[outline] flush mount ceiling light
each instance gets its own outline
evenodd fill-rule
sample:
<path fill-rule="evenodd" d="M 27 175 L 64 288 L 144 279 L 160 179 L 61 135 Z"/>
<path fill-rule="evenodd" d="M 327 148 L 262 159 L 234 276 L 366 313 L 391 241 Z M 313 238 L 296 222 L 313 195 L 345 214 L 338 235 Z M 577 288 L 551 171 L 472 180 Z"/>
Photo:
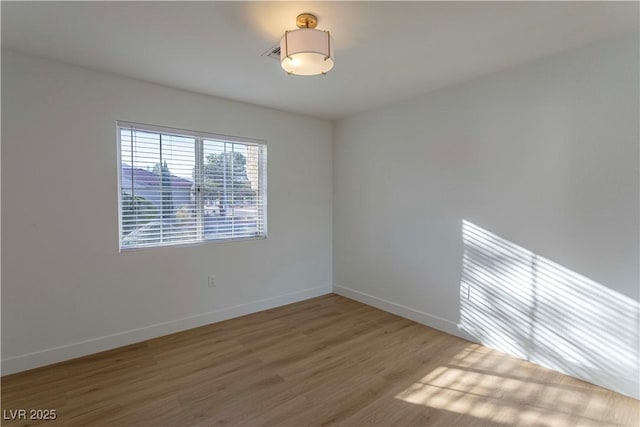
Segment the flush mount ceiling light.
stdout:
<path fill-rule="evenodd" d="M 315 29 L 317 25 L 317 17 L 309 13 L 299 14 L 296 20 L 298 30 L 285 31 L 285 34 L 280 43 L 280 59 L 282 68 L 289 74 L 307 76 L 325 74 L 334 67 L 334 41 L 329 32 Z"/>

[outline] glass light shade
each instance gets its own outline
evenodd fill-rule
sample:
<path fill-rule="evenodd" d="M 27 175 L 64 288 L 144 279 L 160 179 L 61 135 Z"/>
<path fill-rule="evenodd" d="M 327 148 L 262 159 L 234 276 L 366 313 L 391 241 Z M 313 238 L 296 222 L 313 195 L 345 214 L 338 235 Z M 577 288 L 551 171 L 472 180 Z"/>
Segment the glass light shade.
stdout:
<path fill-rule="evenodd" d="M 290 74 L 306 76 L 324 74 L 333 68 L 334 64 L 334 50 L 333 52 L 334 41 L 329 32 L 308 28 L 302 28 L 297 30 L 287 31 L 281 40 L 280 45 L 280 56 L 282 68 Z"/>

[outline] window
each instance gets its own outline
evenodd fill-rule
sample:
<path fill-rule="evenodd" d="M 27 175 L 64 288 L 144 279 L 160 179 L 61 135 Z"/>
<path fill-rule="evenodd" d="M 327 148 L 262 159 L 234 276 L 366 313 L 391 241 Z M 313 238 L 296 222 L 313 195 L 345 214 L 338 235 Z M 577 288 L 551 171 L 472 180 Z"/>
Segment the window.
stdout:
<path fill-rule="evenodd" d="M 120 208 L 120 248 L 124 249 L 237 239 L 266 238 L 266 144 L 260 141 L 122 122 L 118 122 Z"/>

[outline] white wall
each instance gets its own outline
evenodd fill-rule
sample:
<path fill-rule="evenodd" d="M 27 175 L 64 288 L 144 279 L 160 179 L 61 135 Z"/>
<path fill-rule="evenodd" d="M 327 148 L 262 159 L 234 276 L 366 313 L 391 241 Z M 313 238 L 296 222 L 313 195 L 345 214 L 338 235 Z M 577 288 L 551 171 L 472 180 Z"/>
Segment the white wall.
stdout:
<path fill-rule="evenodd" d="M 539 363 L 638 397 L 639 203 L 639 54 L 638 33 L 630 33 L 411 100 L 341 120 L 334 124 L 334 287 L 336 291 Z"/>
<path fill-rule="evenodd" d="M 4 51 L 2 55 L 2 365 L 4 374 L 96 351 L 331 292 L 332 170 L 331 122 L 199 95 Z M 118 252 L 116 120 L 122 120 L 254 138 L 268 141 L 268 239 L 259 240 Z M 207 288 L 207 274 L 216 274 L 217 289 Z"/>

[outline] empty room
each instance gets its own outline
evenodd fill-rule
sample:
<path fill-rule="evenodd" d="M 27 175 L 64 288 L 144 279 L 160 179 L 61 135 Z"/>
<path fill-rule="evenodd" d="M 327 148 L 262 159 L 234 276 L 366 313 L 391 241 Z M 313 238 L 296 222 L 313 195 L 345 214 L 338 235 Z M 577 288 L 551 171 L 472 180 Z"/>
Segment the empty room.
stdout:
<path fill-rule="evenodd" d="M 423 2 L 1 1 L 1 426 L 309 426 L 640 426 L 640 2 Z"/>

